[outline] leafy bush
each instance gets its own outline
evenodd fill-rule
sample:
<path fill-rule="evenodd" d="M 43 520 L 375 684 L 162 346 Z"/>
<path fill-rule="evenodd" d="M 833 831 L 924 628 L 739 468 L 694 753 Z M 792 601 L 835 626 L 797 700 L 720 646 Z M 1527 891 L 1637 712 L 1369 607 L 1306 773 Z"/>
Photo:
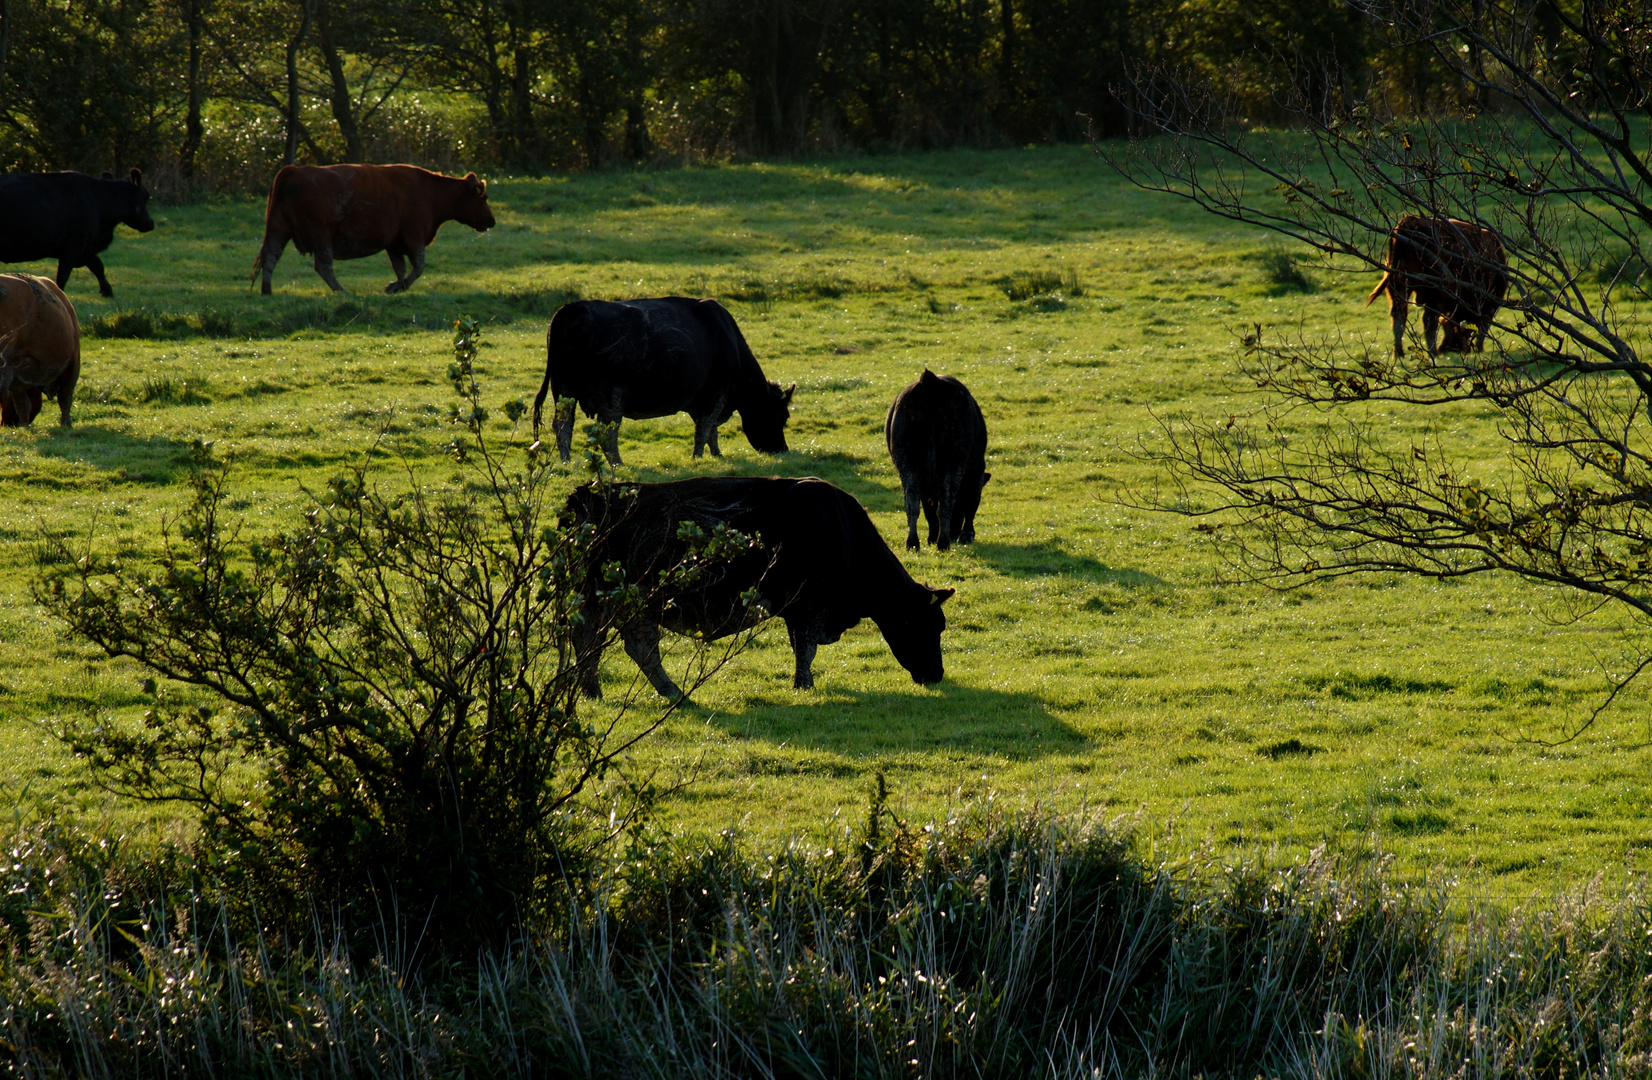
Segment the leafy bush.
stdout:
<path fill-rule="evenodd" d="M 1000 283 L 1007 298 L 1015 303 L 1041 297 L 1056 297 L 1063 293 L 1068 297 L 1082 297 L 1085 291 L 1074 269 L 1064 271 L 1044 270 L 1020 273 L 1004 279 Z"/>
<path fill-rule="evenodd" d="M 1257 258 L 1265 279 L 1275 291 L 1313 291 L 1315 285 L 1303 272 L 1295 255 L 1280 247 L 1272 247 L 1261 253 Z"/>
<path fill-rule="evenodd" d="M 502 937 L 551 893 L 583 880 L 592 854 L 634 822 L 649 800 L 649 783 L 622 767 L 621 756 L 662 722 L 669 708 L 647 720 L 588 724 L 577 717 L 579 656 L 571 633 L 582 611 L 588 535 L 553 521 L 550 459 L 531 446 L 521 467 L 510 468 L 481 434 L 487 417 L 472 370 L 479 329 L 467 319 L 460 323 L 451 378 L 464 397 L 452 416 L 465 433 L 449 446 L 473 473 L 463 490 L 380 490 L 361 468 L 336 478 L 291 531 L 247 539 L 225 516 L 228 469 L 199 443 L 192 456 L 193 503 L 162 530 L 163 552 L 153 566 L 134 566 L 98 554 L 47 553 L 38 598 L 76 634 L 114 656 L 131 656 L 161 678 L 144 683 L 153 704 L 138 724 L 96 717 L 63 719 L 56 732 L 110 789 L 135 798 L 189 804 L 199 813 L 203 843 L 234 902 L 259 905 L 265 919 L 303 922 L 311 900 L 335 907 L 348 926 L 373 923 L 387 904 L 427 927 L 430 940 L 458 949 Z M 606 647 L 644 593 L 621 582 L 596 593 L 612 616 L 594 636 Z"/>
<path fill-rule="evenodd" d="M 117 836 L 84 834 L 46 820 L 3 826 L 7 861 L 0 868 L 0 1060 L 25 1075 L 438 1076 L 476 1073 L 501 1076 L 953 1076 L 1071 1080 L 1134 1076 L 1533 1076 L 1642 1074 L 1652 1048 L 1652 1023 L 1644 1008 L 1652 917 L 1644 892 L 1501 915 L 1427 885 L 1396 884 L 1378 862 L 1313 856 L 1303 864 L 1272 869 L 1199 855 L 1174 865 L 1142 859 L 1127 830 L 1092 819 L 972 812 L 918 829 L 892 817 L 879 791 L 860 830 L 825 849 L 794 843 L 773 852 L 747 850 L 736 838 L 649 838 L 584 901 L 536 918 L 523 932 L 464 965 L 415 963 L 415 939 L 394 923 L 380 925 L 371 950 L 326 920 L 301 946 L 232 925 L 223 907 L 200 894 L 201 868 L 171 851 L 147 862 Z"/>

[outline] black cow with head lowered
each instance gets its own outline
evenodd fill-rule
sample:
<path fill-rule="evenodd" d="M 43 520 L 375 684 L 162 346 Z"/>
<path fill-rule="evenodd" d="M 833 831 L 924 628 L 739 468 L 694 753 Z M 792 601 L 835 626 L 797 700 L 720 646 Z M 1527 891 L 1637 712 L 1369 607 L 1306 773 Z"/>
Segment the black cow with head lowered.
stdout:
<path fill-rule="evenodd" d="M 784 619 L 795 656 L 794 688 L 813 688 L 812 661 L 818 645 L 832 643 L 864 617 L 875 621 L 894 655 L 918 683 L 929 684 L 944 678 L 940 641 L 946 622 L 942 607 L 954 589 L 934 589 L 913 580 L 883 540 L 858 500 L 820 479 L 705 477 L 662 483 L 615 486 L 601 492 L 587 483 L 568 498 L 563 520 L 593 527 L 586 579 L 587 614 L 575 632 L 585 693 L 600 697 L 597 669 L 604 628 L 619 629 L 628 653 L 660 694 L 675 700 L 683 693 L 663 668 L 659 650 L 660 627 L 713 640 L 750 628 L 766 613 Z M 671 574 L 691 553 L 683 523 L 709 536 L 721 525 L 759 541 L 756 546 L 725 561 L 714 560 L 690 579 Z M 604 569 L 617 562 L 625 580 L 647 592 L 640 611 L 627 624 L 615 627 L 616 613 L 601 609 L 595 594 L 609 581 Z M 747 603 L 754 588 L 763 610 Z"/>
<path fill-rule="evenodd" d="M 621 301 L 575 301 L 557 310 L 548 329 L 546 374 L 534 404 L 533 425 L 537 434 L 548 393 L 554 402 L 572 397 L 584 413 L 612 426 L 608 449 L 609 460 L 619 464 L 617 428 L 621 418 L 644 419 L 686 412 L 695 420 L 694 457 L 699 458 L 706 447 L 719 457 L 718 427 L 738 411 L 751 446 L 767 454 L 787 451 L 784 430 L 795 385 L 785 389 L 766 378 L 731 315 L 717 301 L 670 297 Z M 553 425 L 562 462 L 569 461 L 574 420 L 571 410 L 557 410 Z"/>
<path fill-rule="evenodd" d="M 53 258 L 57 260 L 56 284 L 66 289 L 74 267 L 85 266 L 96 276 L 101 296 L 113 296 L 99 253 L 110 246 L 116 226 L 122 223 L 142 233 L 155 227 L 147 209 L 149 196 L 138 169 L 132 169 L 128 179 L 115 179 L 107 172 L 101 179 L 74 172 L 0 175 L 0 262 L 22 262 Z"/>
<path fill-rule="evenodd" d="M 886 416 L 886 443 L 902 484 L 908 525 L 907 548 L 916 551 L 920 546 L 915 522 L 921 505 L 927 522 L 929 543 L 944 551 L 955 541 L 966 545 L 975 539 L 974 519 L 984 485 L 991 477 L 984 469 L 987 433 L 981 410 L 963 383 L 952 376 L 936 376 L 926 368 L 921 377 L 898 394 Z"/>

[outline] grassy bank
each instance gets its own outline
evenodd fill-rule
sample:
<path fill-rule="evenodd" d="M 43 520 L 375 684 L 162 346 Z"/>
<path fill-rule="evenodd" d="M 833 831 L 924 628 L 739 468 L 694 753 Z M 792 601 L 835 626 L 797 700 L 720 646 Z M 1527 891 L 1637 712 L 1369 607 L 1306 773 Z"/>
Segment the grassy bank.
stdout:
<path fill-rule="evenodd" d="M 787 456 L 760 456 L 730 427 L 723 460 L 693 462 L 688 417 L 625 423 L 620 437 L 630 476 L 643 481 L 713 473 L 819 475 L 865 502 L 886 540 L 904 535 L 898 483 L 881 443 L 886 404 L 925 367 L 962 377 L 984 407 L 991 471 L 973 548 L 903 557 L 917 578 L 960 590 L 949 606 L 945 683 L 915 687 L 868 624 L 819 652 L 815 692 L 792 692 L 785 634 L 771 627 L 642 752 L 652 763 L 695 780 L 666 806 L 667 823 L 713 832 L 734 824 L 772 843 L 799 832 L 836 844 L 875 771 L 887 774 L 901 815 L 921 821 L 978 800 L 1138 814 L 1167 851 L 1304 857 L 1315 848 L 1394 856 L 1396 874 L 1461 876 L 1501 903 L 1604 875 L 1614 888 L 1647 867 L 1652 796 L 1642 695 L 1631 697 L 1585 740 L 1553 749 L 1523 740 L 1585 717 L 1602 695 L 1601 674 L 1636 640 L 1609 616 L 1556 622 L 1556 598 L 1515 582 L 1364 578 L 1281 595 L 1225 582 L 1197 533 L 1128 504 L 1158 479 L 1131 454 L 1166 416 L 1235 412 L 1226 376 L 1238 332 L 1251 325 L 1333 327 L 1383 340 L 1386 316 L 1360 307 L 1372 281 L 1299 263 L 1268 240 L 1126 187 L 1079 148 L 1052 148 L 491 182 L 499 227 L 483 237 L 448 225 L 412 293 L 387 298 L 388 264 L 377 258 L 339 265 L 350 295 L 334 299 L 296 253 L 287 252 L 268 300 L 245 282 L 262 228 L 253 199 L 159 209 L 153 234 L 120 234 L 107 257 L 116 300 L 98 300 L 81 270 L 69 290 L 90 332 L 74 431 L 45 427 L 0 434 L 0 467 L 15 509 L 0 535 L 0 633 L 12 660 L 0 677 L 0 782 L 16 801 L 127 821 L 34 724 L 69 711 L 135 717 L 141 673 L 65 641 L 29 598 L 40 534 L 83 536 L 132 558 L 154 550 L 161 521 L 187 498 L 181 462 L 197 437 L 235 461 L 235 507 L 252 531 L 285 525 L 332 472 L 366 457 L 382 462 L 386 483 L 450 483 L 446 329 L 461 312 L 487 321 L 480 369 L 490 404 L 534 394 L 543 372 L 543 324 L 564 299 L 685 293 L 723 297 L 771 378 L 798 384 Z M 1487 481 L 1498 475 L 1500 442 L 1488 416 L 1467 408 L 1448 414 L 1372 413 L 1397 443 L 1438 439 Z M 532 436 L 495 410 L 495 437 L 525 445 Z M 630 680 L 631 664 L 615 650 L 607 676 Z"/>
<path fill-rule="evenodd" d="M 647 845 L 512 947 L 450 964 L 419 963 L 417 921 L 367 942 L 342 938 L 320 914 L 306 941 L 237 934 L 209 892 L 192 890 L 187 859 L 157 868 L 104 837 L 37 828 L 12 831 L 4 913 L 11 947 L 0 965 L 0 1058 L 20 1075 L 501 1076 L 775 1077 L 780 1076 L 1112 1078 L 1157 1075 L 1308 1077 L 1644 1076 L 1652 1050 L 1643 983 L 1652 973 L 1645 895 L 1605 901 L 1583 890 L 1528 914 L 1449 906 L 1445 892 L 1321 854 L 1285 869 L 1207 855 L 1176 861 L 1145 858 L 1126 832 L 1093 819 L 978 813 L 915 830 L 873 804 L 849 842 L 838 847 L 751 847 L 733 839 Z"/>

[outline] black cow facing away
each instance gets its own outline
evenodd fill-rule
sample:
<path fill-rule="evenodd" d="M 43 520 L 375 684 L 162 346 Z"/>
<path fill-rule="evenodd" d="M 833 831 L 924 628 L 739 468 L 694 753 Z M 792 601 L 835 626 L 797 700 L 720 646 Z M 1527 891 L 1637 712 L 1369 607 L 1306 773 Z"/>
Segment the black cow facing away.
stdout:
<path fill-rule="evenodd" d="M 962 545 L 974 541 L 974 521 L 984 484 L 991 478 L 984 470 L 987 432 L 980 408 L 962 382 L 952 376 L 936 376 L 926 368 L 921 377 L 898 394 L 885 418 L 886 443 L 902 484 L 908 523 L 907 548 L 916 551 L 920 546 L 916 526 L 920 504 L 928 524 L 928 543 L 947 551 L 954 539 Z"/>
<path fill-rule="evenodd" d="M 114 295 L 98 254 L 110 246 L 116 225 L 125 224 L 139 232 L 150 232 L 155 225 L 147 210 L 149 193 L 142 183 L 140 170 L 132 169 L 128 179 L 118 180 L 106 172 L 101 179 L 73 172 L 0 175 L 0 262 L 20 262 L 57 258 L 56 284 L 66 289 L 74 267 L 85 266 L 96 276 L 102 297 Z"/>
<path fill-rule="evenodd" d="M 784 618 L 795 657 L 794 688 L 813 688 L 812 661 L 818 645 L 832 643 L 863 618 L 873 618 L 898 661 L 922 684 L 943 679 L 940 637 L 946 622 L 942 606 L 955 590 L 934 589 L 913 580 L 882 539 L 857 499 L 820 479 L 706 477 L 664 483 L 628 485 L 608 496 L 584 484 L 567 501 L 563 520 L 592 525 L 595 535 L 587 576 L 587 617 L 575 631 L 585 694 L 599 697 L 598 667 L 603 628 L 612 626 L 615 615 L 597 608 L 596 591 L 604 585 L 603 567 L 617 561 L 626 580 L 648 589 L 690 552 L 680 535 L 686 521 L 708 534 L 721 524 L 759 540 L 759 547 L 710 568 L 690 584 L 669 585 L 647 599 L 643 613 L 619 629 L 627 652 L 661 695 L 677 700 L 683 692 L 664 670 L 659 651 L 660 627 L 715 640 L 751 627 L 761 616 L 742 597 L 755 587 L 766 613 Z"/>
<path fill-rule="evenodd" d="M 738 410 L 746 436 L 755 449 L 769 454 L 787 451 L 784 430 L 795 385 L 782 390 L 777 383 L 767 380 L 730 314 L 717 301 L 668 297 L 622 301 L 575 301 L 557 310 L 548 329 L 546 375 L 534 403 L 533 426 L 539 431 L 545 399 L 574 398 L 583 412 L 613 426 L 607 450 L 610 460 L 619 464 L 617 429 L 621 418 L 644 419 L 687 411 L 695 422 L 694 457 L 699 458 L 706 447 L 720 457 L 717 428 Z M 570 459 L 574 416 L 558 410 L 553 425 L 562 462 Z"/>

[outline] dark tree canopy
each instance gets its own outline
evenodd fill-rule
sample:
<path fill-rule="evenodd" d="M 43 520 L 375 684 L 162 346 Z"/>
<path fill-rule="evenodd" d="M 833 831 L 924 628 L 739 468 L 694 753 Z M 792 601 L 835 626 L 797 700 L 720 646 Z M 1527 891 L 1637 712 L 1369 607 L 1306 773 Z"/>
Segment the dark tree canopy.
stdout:
<path fill-rule="evenodd" d="M 1117 96 L 1133 59 L 1173 62 L 1214 82 L 1254 120 L 1285 118 L 1273 92 L 1299 70 L 1333 57 L 1343 93 L 1380 87 L 1404 108 L 1457 99 L 1462 86 L 1449 67 L 1402 50 L 1384 53 L 1374 17 L 1337 0 L 788 0 L 35 0 L 0 3 L 0 168 L 143 169 L 163 195 L 204 187 L 261 191 L 281 160 L 408 162 L 449 170 L 493 166 L 525 171 L 597 167 L 618 162 L 958 145 L 998 145 L 1126 134 L 1132 120 Z"/>

